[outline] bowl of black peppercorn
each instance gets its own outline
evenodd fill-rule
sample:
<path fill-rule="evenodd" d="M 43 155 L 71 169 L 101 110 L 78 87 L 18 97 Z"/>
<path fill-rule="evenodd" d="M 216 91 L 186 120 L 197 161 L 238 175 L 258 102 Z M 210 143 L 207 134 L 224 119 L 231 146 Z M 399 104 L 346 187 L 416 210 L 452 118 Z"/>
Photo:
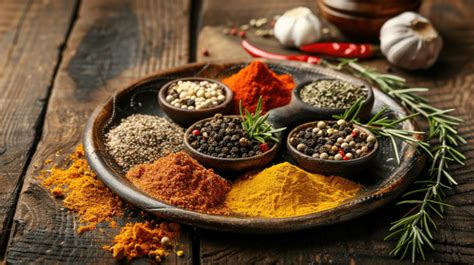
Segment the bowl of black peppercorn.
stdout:
<path fill-rule="evenodd" d="M 306 123 L 298 126 L 289 133 L 287 139 L 287 148 L 291 156 L 300 167 L 310 172 L 328 175 L 349 176 L 359 173 L 368 167 L 376 156 L 379 146 L 377 138 L 368 130 L 345 120 L 331 121 L 325 120 Z"/>
<path fill-rule="evenodd" d="M 184 146 L 186 151 L 199 162 L 205 166 L 220 172 L 240 172 L 263 167 L 274 159 L 278 151 L 279 143 L 270 140 L 263 143 L 249 138 L 241 124 L 242 118 L 238 115 L 229 115 L 215 114 L 213 117 L 201 120 L 190 126 L 185 133 Z M 275 137 L 281 138 L 280 134 Z"/>

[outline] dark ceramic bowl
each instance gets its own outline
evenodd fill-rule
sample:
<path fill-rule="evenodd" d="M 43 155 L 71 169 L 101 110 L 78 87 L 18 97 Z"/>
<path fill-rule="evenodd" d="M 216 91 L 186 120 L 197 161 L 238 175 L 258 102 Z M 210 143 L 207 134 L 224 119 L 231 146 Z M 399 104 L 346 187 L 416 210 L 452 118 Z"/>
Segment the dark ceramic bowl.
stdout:
<path fill-rule="evenodd" d="M 303 102 L 300 96 L 300 92 L 302 88 L 311 83 L 321 80 L 339 80 L 361 86 L 367 91 L 367 96 L 363 103 L 362 107 L 359 113 L 359 117 L 362 119 L 369 118 L 371 110 L 374 104 L 374 94 L 371 86 L 364 81 L 353 77 L 346 77 L 345 75 L 341 75 L 336 78 L 323 78 L 306 81 L 299 84 L 293 91 L 291 100 L 288 105 L 269 111 L 269 121 L 279 127 L 292 127 L 305 122 L 317 120 L 328 120 L 333 119 L 333 115 L 343 114 L 346 109 L 338 109 L 322 108 L 316 107 L 308 103 Z"/>
<path fill-rule="evenodd" d="M 218 81 L 208 78 L 190 77 L 184 78 L 179 78 L 165 84 L 160 90 L 158 94 L 158 101 L 161 108 L 172 120 L 179 124 L 184 126 L 188 126 L 193 123 L 202 119 L 210 117 L 217 113 L 225 114 L 232 110 L 232 106 L 233 92 L 225 85 Z M 172 105 L 165 100 L 167 92 L 170 86 L 178 82 L 179 81 L 207 81 L 213 83 L 215 83 L 224 88 L 226 98 L 223 103 L 214 107 L 205 109 L 197 110 L 191 110 L 179 108 Z"/>
<path fill-rule="evenodd" d="M 218 171 L 225 172 L 240 172 L 253 169 L 260 168 L 271 162 L 277 154 L 280 144 L 276 143 L 271 149 L 266 152 L 262 154 L 246 158 L 220 158 L 204 154 L 198 151 L 192 147 L 187 138 L 187 137 L 192 131 L 196 125 L 207 121 L 213 118 L 208 118 L 197 122 L 190 126 L 185 133 L 184 140 L 184 146 L 186 151 L 194 158 L 200 162 L 200 163 L 208 168 L 212 168 Z M 239 117 L 241 116 L 235 115 L 230 115 L 226 117 Z"/>
<path fill-rule="evenodd" d="M 297 163 L 300 167 L 310 172 L 323 174 L 324 175 L 350 176 L 359 173 L 368 167 L 377 155 L 377 153 L 379 146 L 379 142 L 377 139 L 374 146 L 370 153 L 365 156 L 359 158 L 348 160 L 325 160 L 311 157 L 298 151 L 296 148 L 291 145 L 289 141 L 290 137 L 296 133 L 309 127 L 314 127 L 318 122 L 309 122 L 296 127 L 288 135 L 286 143 L 290 155 Z M 360 126 L 355 125 L 353 126 L 370 135 L 374 136 L 371 132 Z"/>

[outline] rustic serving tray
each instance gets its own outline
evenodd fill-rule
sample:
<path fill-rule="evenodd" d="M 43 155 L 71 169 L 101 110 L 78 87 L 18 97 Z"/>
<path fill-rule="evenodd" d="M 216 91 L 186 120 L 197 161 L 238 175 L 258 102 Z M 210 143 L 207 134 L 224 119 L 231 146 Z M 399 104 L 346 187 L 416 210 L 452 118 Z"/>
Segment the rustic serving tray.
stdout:
<path fill-rule="evenodd" d="M 404 143 L 398 141 L 398 150 L 402 157 L 399 166 L 394 157 L 393 150 L 387 139 L 381 139 L 381 147 L 377 157 L 369 169 L 360 176 L 352 176 L 353 180 L 363 184 L 365 188 L 361 191 L 357 197 L 335 208 L 321 212 L 302 216 L 287 218 L 264 218 L 211 215 L 181 208 L 160 201 L 149 196 L 133 185 L 124 176 L 125 172 L 114 161 L 105 150 L 104 135 L 112 127 L 118 125 L 121 119 L 130 115 L 138 113 L 165 116 L 157 103 L 157 94 L 162 85 L 169 81 L 180 77 L 195 76 L 222 79 L 236 72 L 245 66 L 249 61 L 237 62 L 194 63 L 160 72 L 136 82 L 115 94 L 95 110 L 87 123 L 84 134 L 84 147 L 86 155 L 91 167 L 108 187 L 126 201 L 157 216 L 195 226 L 215 230 L 249 233 L 270 233 L 287 232 L 305 229 L 337 223 L 352 219 L 365 214 L 389 202 L 401 194 L 422 170 L 425 160 L 424 156 L 418 153 L 413 145 Z M 354 78 L 347 75 L 321 67 L 303 63 L 293 62 L 263 60 L 277 73 L 287 73 L 292 75 L 297 83 L 320 78 Z M 407 115 L 403 107 L 379 90 L 374 87 L 375 102 L 372 112 L 385 105 L 389 106 L 393 115 Z M 274 162 L 292 161 L 283 147 L 281 152 Z M 411 120 L 402 124 L 405 129 L 416 130 L 417 126 Z"/>

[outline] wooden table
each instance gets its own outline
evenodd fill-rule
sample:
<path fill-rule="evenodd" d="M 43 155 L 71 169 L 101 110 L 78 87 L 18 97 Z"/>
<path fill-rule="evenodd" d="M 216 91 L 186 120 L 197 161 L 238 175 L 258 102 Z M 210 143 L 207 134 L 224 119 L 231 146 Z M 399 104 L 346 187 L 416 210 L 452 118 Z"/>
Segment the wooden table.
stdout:
<path fill-rule="evenodd" d="M 317 11 L 316 0 L 278 1 L 233 0 L 219 1 L 164 0 L 160 1 L 129 0 L 53 0 L 39 1 L 26 0 L 8 1 L 0 1 L 0 246 L 0 254 L 7 263 L 48 263 L 53 262 L 109 264 L 115 262 L 109 253 L 101 250 L 101 246 L 110 242 L 113 231 L 105 228 L 78 236 L 73 232 L 79 224 L 77 218 L 63 208 L 60 200 L 53 199 L 38 183 L 35 177 L 44 166 L 43 161 L 55 157 L 59 149 L 65 154 L 80 142 L 83 125 L 94 107 L 130 81 L 159 70 L 193 61 L 240 58 L 248 56 L 239 48 L 237 40 L 224 35 L 218 25 L 245 24 L 250 18 L 269 17 L 295 6 L 306 5 Z M 444 37 L 445 46 L 438 64 L 429 71 L 411 73 L 395 70 L 415 85 L 431 87 L 430 102 L 442 108 L 456 108 L 456 115 L 466 120 L 460 131 L 469 143 L 460 148 L 468 158 L 466 166 L 453 168 L 459 185 L 447 194 L 447 202 L 457 207 L 447 210 L 445 220 L 437 220 L 438 228 L 434 242 L 436 250 L 427 252 L 427 261 L 419 263 L 474 263 L 474 93 L 474 2 L 469 0 L 425 0 L 420 12 L 429 17 Z M 391 204 L 364 217 L 339 225 L 287 235 L 257 236 L 227 234 L 186 227 L 180 239 L 186 254 L 181 258 L 171 255 L 164 263 L 227 264 L 266 263 L 339 264 L 399 264 L 398 260 L 387 255 L 395 241 L 384 241 L 390 222 L 399 218 L 405 209 Z M 383 71 L 388 69 L 388 63 L 380 58 L 363 63 Z M 211 55 L 206 57 L 200 52 L 207 48 Z"/>

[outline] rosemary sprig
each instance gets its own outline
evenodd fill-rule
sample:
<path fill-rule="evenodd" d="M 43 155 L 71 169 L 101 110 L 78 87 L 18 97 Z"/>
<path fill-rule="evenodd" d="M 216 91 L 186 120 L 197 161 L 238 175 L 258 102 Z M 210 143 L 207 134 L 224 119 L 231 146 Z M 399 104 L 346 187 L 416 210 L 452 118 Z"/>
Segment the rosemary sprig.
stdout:
<path fill-rule="evenodd" d="M 432 229 L 436 229 L 436 223 L 432 217 L 433 213 L 443 219 L 444 207 L 452 207 L 444 202 L 445 191 L 458 184 L 450 172 L 450 166 L 454 164 L 464 165 L 465 156 L 456 149 L 459 144 L 466 144 L 465 139 L 458 135 L 457 128 L 463 120 L 448 114 L 455 110 L 451 109 L 445 110 L 429 105 L 424 98 L 413 93 L 429 91 L 427 88 L 411 88 L 407 86 L 405 79 L 394 75 L 380 73 L 372 69 L 368 69 L 356 63 L 356 60 L 350 60 L 342 59 L 340 64 L 335 67 L 357 75 L 375 84 L 383 91 L 399 101 L 413 113 L 417 113 L 427 119 L 429 128 L 428 140 L 432 143 L 430 149 L 432 156 L 430 162 L 430 167 L 424 179 L 416 182 L 420 187 L 403 195 L 404 199 L 397 204 L 409 204 L 413 205 L 410 211 L 399 220 L 392 222 L 391 233 L 384 239 L 398 238 L 398 242 L 390 254 L 400 256 L 402 260 L 409 252 L 414 263 L 418 253 L 425 260 L 424 249 L 427 246 L 434 249 L 432 242 L 433 236 Z"/>
<path fill-rule="evenodd" d="M 252 115 L 246 108 L 244 113 L 241 100 L 239 103 L 239 108 L 240 114 L 242 118 L 242 127 L 247 133 L 250 139 L 254 139 L 264 144 L 267 140 L 272 140 L 277 143 L 280 142 L 278 138 L 274 136 L 276 132 L 277 133 L 285 130 L 286 127 L 275 129 L 267 121 L 268 117 L 268 113 L 262 116 L 262 98 L 260 95 L 258 102 L 255 112 Z"/>
<path fill-rule="evenodd" d="M 383 136 L 389 138 L 394 150 L 397 163 L 400 164 L 400 158 L 397 145 L 395 139 L 398 138 L 404 141 L 416 144 L 430 154 L 429 144 L 421 140 L 414 138 L 413 135 L 418 134 L 424 134 L 424 132 L 407 130 L 398 128 L 403 122 L 416 116 L 418 114 L 414 114 L 396 119 L 390 119 L 388 116 L 390 110 L 386 106 L 380 109 L 369 121 L 365 123 L 360 122 L 358 118 L 359 113 L 363 104 L 363 98 L 359 98 L 354 104 L 341 115 L 335 115 L 334 118 L 339 119 L 343 119 L 365 128 L 373 133 L 377 137 Z"/>

